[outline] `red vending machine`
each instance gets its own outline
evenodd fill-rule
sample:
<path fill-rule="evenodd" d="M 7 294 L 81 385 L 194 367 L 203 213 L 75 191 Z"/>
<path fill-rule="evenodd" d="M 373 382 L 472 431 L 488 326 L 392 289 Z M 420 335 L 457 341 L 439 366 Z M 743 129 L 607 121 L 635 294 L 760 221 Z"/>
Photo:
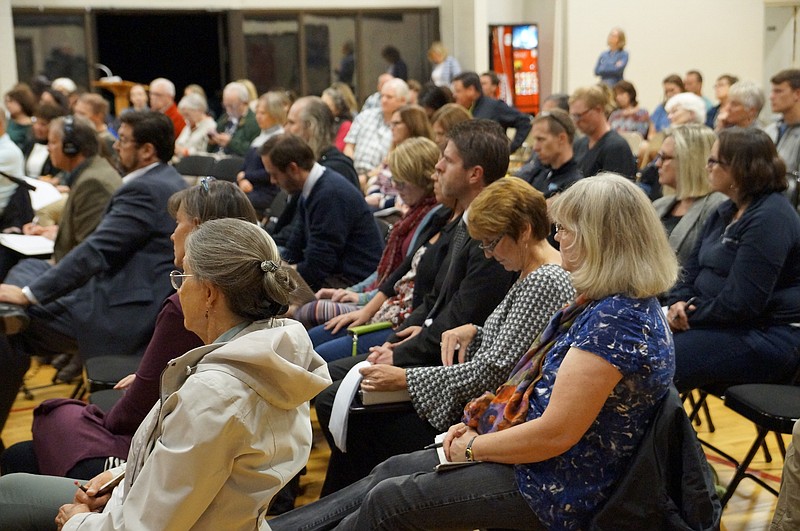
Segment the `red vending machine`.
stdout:
<path fill-rule="evenodd" d="M 522 112 L 536 114 L 539 110 L 538 40 L 538 26 L 534 24 L 523 24 L 519 25 L 490 25 L 490 68 L 497 74 L 500 81 L 500 99 L 504 100 L 508 105 L 515 107 Z"/>

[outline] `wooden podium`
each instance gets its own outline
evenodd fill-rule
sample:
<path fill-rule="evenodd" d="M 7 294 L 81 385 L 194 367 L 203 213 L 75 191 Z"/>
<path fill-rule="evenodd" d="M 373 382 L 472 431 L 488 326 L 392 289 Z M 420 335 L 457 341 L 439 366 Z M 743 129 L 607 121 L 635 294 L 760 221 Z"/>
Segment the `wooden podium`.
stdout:
<path fill-rule="evenodd" d="M 131 87 L 140 83 L 129 81 L 110 81 L 102 79 L 96 81 L 92 81 L 92 86 L 107 90 L 114 95 L 114 106 L 116 116 L 120 116 L 121 112 L 129 107 L 129 94 Z M 148 85 L 141 85 L 147 90 L 148 90 Z"/>

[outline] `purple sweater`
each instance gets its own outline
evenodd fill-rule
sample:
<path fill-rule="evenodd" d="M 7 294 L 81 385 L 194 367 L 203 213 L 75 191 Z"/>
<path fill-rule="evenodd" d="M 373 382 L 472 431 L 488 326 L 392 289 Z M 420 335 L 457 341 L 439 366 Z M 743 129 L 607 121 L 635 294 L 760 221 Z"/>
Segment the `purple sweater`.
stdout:
<path fill-rule="evenodd" d="M 81 401 L 69 399 L 54 399 L 43 402 L 34 412 L 33 431 L 33 442 L 41 474 L 63 476 L 79 462 L 85 459 L 110 456 L 126 459 L 132 435 L 158 398 L 161 373 L 169 361 L 202 344 L 200 338 L 184 328 L 182 311 L 177 292 L 165 300 L 158 315 L 154 332 L 137 370 L 135 381 L 108 413 L 103 413 L 96 405 L 88 405 Z"/>

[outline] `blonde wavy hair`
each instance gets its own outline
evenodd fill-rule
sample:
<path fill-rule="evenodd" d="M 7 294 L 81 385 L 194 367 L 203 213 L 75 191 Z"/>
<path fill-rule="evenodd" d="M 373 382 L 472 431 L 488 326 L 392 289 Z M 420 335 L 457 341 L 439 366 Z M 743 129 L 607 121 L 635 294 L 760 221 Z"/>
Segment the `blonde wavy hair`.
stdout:
<path fill-rule="evenodd" d="M 595 300 L 614 294 L 621 294 L 635 298 L 645 298 L 659 295 L 672 287 L 678 277 L 678 263 L 656 211 L 643 191 L 629 180 L 616 174 L 604 172 L 593 177 L 580 180 L 557 197 L 549 209 L 553 221 L 576 235 L 570 246 L 574 247 L 579 265 L 572 273 L 573 284 L 577 292 Z"/>

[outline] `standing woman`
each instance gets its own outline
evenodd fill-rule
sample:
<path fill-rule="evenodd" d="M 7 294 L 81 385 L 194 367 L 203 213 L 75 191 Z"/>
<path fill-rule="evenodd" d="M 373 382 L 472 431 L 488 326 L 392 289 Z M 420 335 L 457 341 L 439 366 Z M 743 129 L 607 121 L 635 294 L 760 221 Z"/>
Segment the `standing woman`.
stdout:
<path fill-rule="evenodd" d="M 654 206 L 668 234 L 670 245 L 677 254 L 679 263 L 685 264 L 688 260 L 706 220 L 726 198 L 723 194 L 711 190 L 706 171 L 706 165 L 711 148 L 717 137 L 709 127 L 698 124 L 688 124 L 667 129 L 666 136 L 655 162 L 658 172 L 660 185 L 674 188 L 675 194 L 662 197 L 654 202 Z"/>
<path fill-rule="evenodd" d="M 431 45 L 428 51 L 428 58 L 434 66 L 431 75 L 431 81 L 437 86 L 449 87 L 452 82 L 454 77 L 461 73 L 462 69 L 459 63 L 453 56 L 448 54 L 447 48 L 439 41 L 434 41 Z"/>
<path fill-rule="evenodd" d="M 799 359 L 796 348 L 800 346 L 800 328 L 794 325 L 800 322 L 800 221 L 790 202 L 780 193 L 787 188 L 785 164 L 781 161 L 769 136 L 760 129 L 734 127 L 722 131 L 711 149 L 707 169 L 711 189 L 729 197 L 710 216 L 687 263 L 682 278 L 667 296 L 669 324 L 675 333 L 676 367 L 675 384 L 680 392 L 710 384 L 783 383 L 794 373 Z"/>
<path fill-rule="evenodd" d="M 134 436 L 127 464 L 100 474 L 88 482 L 86 492 L 76 489 L 71 479 L 40 476 L 3 476 L 0 481 L 17 481 L 18 490 L 0 488 L 7 506 L 0 505 L 0 528 L 9 529 L 19 524 L 9 496 L 20 495 L 27 503 L 53 507 L 63 503 L 56 517 L 39 508 L 37 515 L 54 517 L 60 530 L 126 528 L 171 530 L 195 528 L 200 529 L 253 530 L 262 525 L 271 497 L 307 463 L 312 440 L 308 401 L 331 382 L 323 361 L 315 354 L 305 331 L 299 323 L 274 317 L 283 312 L 294 286 L 287 272 L 280 266 L 277 248 L 266 232 L 250 222 L 234 219 L 209 220 L 185 238 L 184 273 L 174 271 L 170 276 L 179 293 L 186 328 L 198 335 L 205 344 L 171 361 L 161 377 L 161 400 L 156 403 Z M 124 484 L 109 495 L 96 496 L 99 486 L 124 470 Z M 20 493 L 26 479 L 28 491 Z"/>
<path fill-rule="evenodd" d="M 600 76 L 602 82 L 610 87 L 614 87 L 617 83 L 623 79 L 623 75 L 629 59 L 628 52 L 624 50 L 626 40 L 624 31 L 620 28 L 613 28 L 609 34 L 607 40 L 609 49 L 601 53 L 599 57 L 594 71 L 595 75 Z"/>

